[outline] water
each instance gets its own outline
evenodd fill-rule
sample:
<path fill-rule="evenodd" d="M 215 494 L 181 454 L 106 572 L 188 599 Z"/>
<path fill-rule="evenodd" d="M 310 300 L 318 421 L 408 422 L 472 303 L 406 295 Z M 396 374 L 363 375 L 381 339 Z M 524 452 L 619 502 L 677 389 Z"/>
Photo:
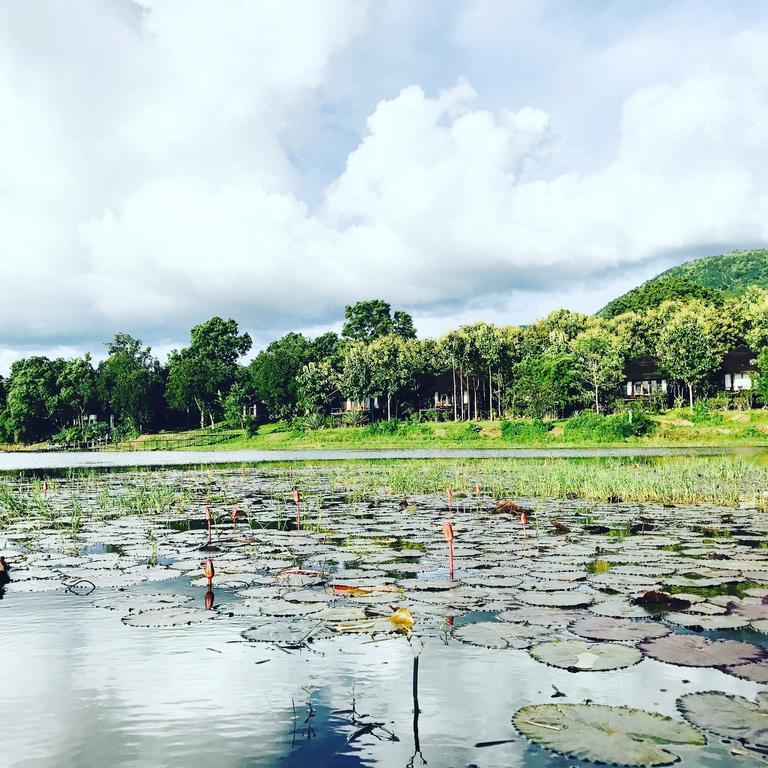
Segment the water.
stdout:
<path fill-rule="evenodd" d="M 7 596 L 0 607 L 4 714 L 0 745 L 5 765 L 27 768 L 47 767 L 70 768 L 92 765 L 131 766 L 326 766 L 408 766 L 415 752 L 412 689 L 413 654 L 406 640 L 400 637 L 376 643 L 353 637 L 321 642 L 315 650 L 289 653 L 239 642 L 231 624 L 211 622 L 196 627 L 162 630 L 125 627 L 116 613 L 92 607 L 87 599 L 63 594 Z M 567 695 L 557 702 L 593 701 L 644 708 L 676 716 L 675 701 L 680 694 L 697 690 L 720 690 L 752 698 L 761 686 L 726 675 L 718 670 L 677 667 L 647 659 L 631 669 L 601 673 L 572 673 L 541 666 L 524 651 L 483 649 L 435 642 L 427 645 L 420 659 L 418 736 L 421 753 L 430 766 L 569 766 L 575 763 L 526 742 L 511 725 L 512 712 L 527 703 L 551 701 L 553 684 Z M 358 711 L 385 725 L 399 740 L 367 735 L 348 743 L 356 729 L 347 716 L 332 712 L 349 709 L 354 684 Z M 728 751 L 714 741 L 710 746 L 685 756 L 682 766 L 728 765 Z M 315 716 L 307 723 L 308 684 Z M 496 746 L 476 747 L 477 742 L 512 740 Z"/>
<path fill-rule="evenodd" d="M 417 459 L 548 458 L 584 458 L 650 456 L 767 456 L 768 450 L 754 447 L 727 446 L 723 447 L 664 447 L 660 448 L 640 447 L 614 448 L 496 449 L 408 449 L 386 450 L 251 450 L 112 452 L 0 452 L 0 471 L 82 468 L 113 468 L 151 466 L 190 466 L 218 464 L 310 461 Z"/>
<path fill-rule="evenodd" d="M 645 656 L 636 665 L 604 672 L 572 672 L 535 661 L 528 649 L 496 649 L 460 643 L 450 629 L 496 618 L 500 611 L 521 606 L 549 580 L 559 580 L 558 590 L 595 599 L 593 606 L 573 610 L 573 617 L 595 616 L 592 608 L 654 586 L 656 580 L 684 579 L 678 588 L 695 592 L 697 583 L 714 582 L 706 597 L 734 594 L 734 583 L 768 593 L 768 553 L 762 548 L 768 526 L 762 514 L 746 509 L 517 499 L 533 507 L 525 531 L 517 515 L 495 515 L 490 497 L 467 498 L 448 507 L 443 496 L 411 495 L 411 508 L 401 510 L 398 497 L 349 498 L 306 476 L 301 530 L 290 495 L 292 476 L 218 469 L 186 471 L 168 469 L 157 473 L 190 491 L 182 507 L 155 512 L 120 507 L 120 495 L 134 487 L 138 473 L 107 472 L 52 481 L 42 518 L 26 512 L 0 532 L 0 544 L 15 577 L 0 604 L 0 677 L 4 703 L 0 750 L 4 765 L 27 768 L 80 768 L 84 766 L 210 765 L 225 768 L 344 766 L 589 768 L 589 763 L 559 756 L 519 735 L 510 721 L 516 710 L 529 704 L 591 702 L 640 708 L 679 719 L 676 700 L 690 691 L 719 691 L 753 700 L 766 686 L 708 667 L 683 667 Z M 292 619 L 279 618 L 281 606 L 307 605 L 306 591 L 324 599 L 333 580 L 360 588 L 389 587 L 415 577 L 429 584 L 448 578 L 441 521 L 450 516 L 456 531 L 456 588 L 442 592 L 426 591 L 411 583 L 403 591 L 340 599 L 337 604 L 388 614 L 397 606 L 408 606 L 416 619 L 414 632 L 424 645 L 419 660 L 417 714 L 413 694 L 414 649 L 404 635 L 345 635 L 327 629 L 317 613 Z M 131 607 L 157 593 L 191 601 L 195 618 L 213 619 L 172 627 L 125 625 Z M 317 632 L 315 641 L 294 650 L 242 639 L 248 627 L 285 626 L 295 621 Z M 750 765 L 753 759 L 730 755 L 731 746 L 709 733 L 706 747 L 677 748 L 684 766 Z M 203 505 L 212 509 L 215 610 L 207 613 L 201 567 L 207 535 Z M 712 639 L 734 639 L 767 647 L 768 636 L 749 627 L 703 634 Z M 640 517 L 651 522 L 635 535 L 588 534 L 583 527 L 587 514 L 590 523 L 623 530 Z M 328 570 L 324 583 L 296 584 L 284 568 Z M 96 591 L 85 597 L 66 592 L 61 583 L 80 577 L 94 581 Z M 563 623 L 552 626 L 531 646 L 550 639 L 575 639 Z M 82 525 L 73 530 L 70 519 L 75 501 L 82 510 Z M 573 529 L 567 536 L 556 533 L 549 522 L 557 519 Z M 228 516 L 234 498 L 241 513 L 236 526 Z M 159 564 L 148 567 L 155 540 Z M 598 556 L 608 570 L 590 568 Z M 709 538 L 713 525 L 724 535 Z M 679 635 L 688 631 L 666 622 Z"/>

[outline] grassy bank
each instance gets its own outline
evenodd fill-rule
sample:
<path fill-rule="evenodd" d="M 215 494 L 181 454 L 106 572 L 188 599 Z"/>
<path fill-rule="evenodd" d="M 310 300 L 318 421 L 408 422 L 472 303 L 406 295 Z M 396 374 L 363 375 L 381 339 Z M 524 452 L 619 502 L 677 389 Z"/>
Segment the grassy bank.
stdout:
<path fill-rule="evenodd" d="M 405 422 L 390 426 L 342 427 L 302 431 L 279 424 L 263 424 L 255 436 L 250 438 L 241 432 L 213 445 L 199 448 L 216 450 L 255 449 L 259 450 L 344 448 L 351 449 L 445 448 L 494 448 L 517 447 L 545 448 L 607 446 L 678 446 L 683 447 L 736 445 L 768 447 L 768 411 L 717 411 L 692 415 L 687 408 L 649 416 L 650 423 L 645 434 L 624 436 L 619 430 L 593 423 L 579 424 L 577 419 L 548 422 L 544 425 L 528 420 L 506 422 L 424 422 L 417 424 Z"/>

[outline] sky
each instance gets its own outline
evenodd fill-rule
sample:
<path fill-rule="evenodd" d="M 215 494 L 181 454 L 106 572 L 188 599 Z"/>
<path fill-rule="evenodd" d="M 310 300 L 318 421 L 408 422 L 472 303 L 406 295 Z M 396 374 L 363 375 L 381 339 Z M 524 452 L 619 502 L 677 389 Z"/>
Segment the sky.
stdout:
<path fill-rule="evenodd" d="M 525 323 L 561 306 L 589 313 L 663 268 L 690 258 L 768 244 L 768 5 L 762 3 L 559 0 L 326 0 L 255 3 L 250 0 L 95 0 L 76 3 L 0 0 L 0 373 L 26 354 L 104 354 L 104 343 L 120 330 L 143 339 L 160 356 L 187 342 L 190 327 L 215 315 L 235 318 L 260 347 L 291 329 L 313 334 L 339 327 L 345 304 L 378 297 L 412 313 L 420 335 L 437 335 L 463 322 Z"/>

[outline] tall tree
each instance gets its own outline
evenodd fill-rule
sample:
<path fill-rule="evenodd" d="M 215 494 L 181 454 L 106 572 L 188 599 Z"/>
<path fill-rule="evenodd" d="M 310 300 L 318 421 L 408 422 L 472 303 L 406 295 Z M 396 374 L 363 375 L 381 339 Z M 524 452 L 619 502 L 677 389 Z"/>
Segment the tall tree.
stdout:
<path fill-rule="evenodd" d="M 97 395 L 96 374 L 91 361 L 91 356 L 88 352 L 82 357 L 70 359 L 64 365 L 57 379 L 59 407 L 66 421 L 76 421 L 82 429 L 86 413 L 95 407 Z"/>
<path fill-rule="evenodd" d="M 416 338 L 416 333 L 412 318 L 408 313 L 401 311 L 396 311 L 393 316 L 389 303 L 379 299 L 360 301 L 345 308 L 345 322 L 341 334 L 346 338 L 361 341 L 368 343 L 379 337 L 391 334 L 395 334 L 404 338 Z"/>
<path fill-rule="evenodd" d="M 120 422 L 128 422 L 137 429 L 150 422 L 155 414 L 153 406 L 154 402 L 153 391 L 160 383 L 160 367 L 157 360 L 151 354 L 151 348 L 142 346 L 142 342 L 125 333 L 117 333 L 112 342 L 107 343 L 108 358 L 99 365 L 97 375 L 97 388 L 102 401 L 111 414 L 115 415 Z"/>
<path fill-rule="evenodd" d="M 222 412 L 224 398 L 235 380 L 238 359 L 251 348 L 251 338 L 248 333 L 240 334 L 236 321 L 215 317 L 192 328 L 190 346 L 180 351 L 174 351 L 169 354 L 168 380 L 166 398 L 171 406 L 180 410 L 196 408 L 199 414 L 200 428 L 204 428 L 207 415 L 213 427 L 216 415 Z"/>
<path fill-rule="evenodd" d="M 419 344 L 414 340 L 406 340 L 395 334 L 388 334 L 377 339 L 370 344 L 368 350 L 368 358 L 371 370 L 371 387 L 376 393 L 385 396 L 387 405 L 387 419 L 391 418 L 392 398 L 405 388 L 414 386 L 419 374 L 420 367 Z"/>
<path fill-rule="evenodd" d="M 286 418 L 297 412 L 298 402 L 298 378 L 304 366 L 315 358 L 312 342 L 300 333 L 291 332 L 270 344 L 254 358 L 249 367 L 254 389 L 259 399 L 266 407 L 272 418 Z"/>
<path fill-rule="evenodd" d="M 596 330 L 583 332 L 574 342 L 573 347 L 575 362 L 575 374 L 583 389 L 593 401 L 596 413 L 601 413 L 601 401 L 603 397 L 615 391 L 621 380 L 623 372 L 623 359 L 610 338 Z"/>
<path fill-rule="evenodd" d="M 30 442 L 46 438 L 53 434 L 61 424 L 57 418 L 58 398 L 57 380 L 65 364 L 63 359 L 51 360 L 43 356 L 34 356 L 13 362 L 8 386 L 5 424 L 7 429 L 15 442 Z"/>
<path fill-rule="evenodd" d="M 678 379 L 684 382 L 688 389 L 690 407 L 693 411 L 695 388 L 703 382 L 714 372 L 722 357 L 715 346 L 703 322 L 693 314 L 684 312 L 673 318 L 660 333 L 656 353 L 663 368 L 672 379 Z"/>

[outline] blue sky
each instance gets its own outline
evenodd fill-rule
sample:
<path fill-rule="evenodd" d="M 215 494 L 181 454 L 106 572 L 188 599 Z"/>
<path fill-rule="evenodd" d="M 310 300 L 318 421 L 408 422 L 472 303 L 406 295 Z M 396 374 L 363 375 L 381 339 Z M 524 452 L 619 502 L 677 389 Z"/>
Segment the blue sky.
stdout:
<path fill-rule="evenodd" d="M 262 344 L 292 328 L 321 331 L 339 322 L 345 302 L 377 296 L 413 312 L 421 334 L 433 335 L 464 321 L 527 322 L 560 305 L 589 312 L 657 270 L 685 258 L 768 242 L 768 6 L 759 2 L 426 2 L 338 0 L 262 4 L 236 0 L 116 0 L 63 6 L 53 0 L 0 4 L 0 235 L 3 275 L 0 285 L 0 371 L 23 354 L 98 352 L 115 331 L 130 331 L 162 353 L 185 342 L 189 327 L 215 314 L 235 317 Z"/>

